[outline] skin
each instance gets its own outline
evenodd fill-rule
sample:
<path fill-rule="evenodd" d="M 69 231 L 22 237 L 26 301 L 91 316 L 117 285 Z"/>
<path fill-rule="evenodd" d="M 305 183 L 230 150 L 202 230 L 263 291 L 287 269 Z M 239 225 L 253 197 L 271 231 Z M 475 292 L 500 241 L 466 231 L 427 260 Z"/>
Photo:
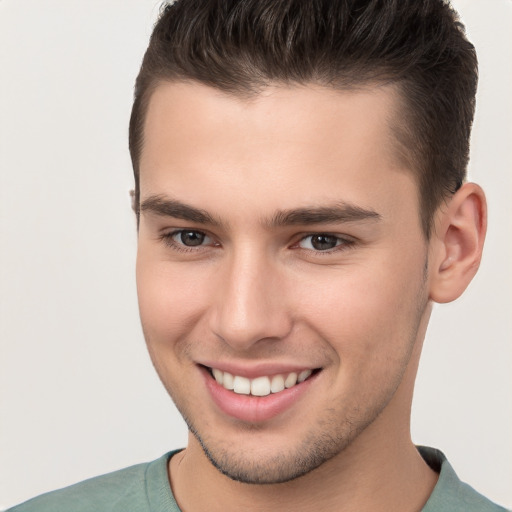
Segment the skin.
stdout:
<path fill-rule="evenodd" d="M 310 510 L 313 505 L 320 510 L 420 510 L 434 487 L 437 476 L 422 460 L 410 439 L 409 422 L 414 380 L 432 301 L 446 302 L 460 295 L 477 270 L 485 229 L 485 198 L 477 185 L 467 184 L 436 214 L 434 236 L 427 241 L 421 229 L 417 184 L 397 154 L 391 128 L 400 101 L 391 86 L 340 92 L 316 86 L 272 87 L 247 100 L 197 84 L 167 83 L 158 86 L 149 103 L 141 162 L 141 212 L 138 243 L 137 276 L 140 312 L 147 345 L 157 372 L 191 429 L 188 448 L 170 460 L 170 482 L 182 511 L 215 510 Z M 202 364 L 214 365 L 233 364 L 243 367 L 291 365 L 320 369 L 301 397 L 282 413 L 262 423 L 234 419 L 217 408 L 206 388 Z M 346 218 L 315 221 L 300 215 L 291 223 L 289 211 L 310 211 L 320 208 L 341 209 Z M 328 234 L 337 246 L 319 251 L 312 244 L 314 234 Z M 199 246 L 184 246 L 180 229 L 206 236 Z M 198 209 L 207 216 L 190 218 L 181 205 Z"/>

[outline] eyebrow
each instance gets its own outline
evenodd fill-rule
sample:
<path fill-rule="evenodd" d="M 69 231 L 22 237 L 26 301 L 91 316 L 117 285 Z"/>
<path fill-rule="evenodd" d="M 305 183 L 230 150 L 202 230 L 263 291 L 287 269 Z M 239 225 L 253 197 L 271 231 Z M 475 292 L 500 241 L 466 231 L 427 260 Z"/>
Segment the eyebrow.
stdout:
<path fill-rule="evenodd" d="M 177 200 L 160 196 L 150 196 L 141 203 L 140 210 L 142 212 L 148 212 L 162 216 L 167 216 L 201 224 L 207 224 L 215 226 L 219 226 L 223 223 L 213 217 L 205 210 L 187 205 Z"/>
<path fill-rule="evenodd" d="M 358 222 L 370 220 L 377 221 L 381 219 L 381 215 L 373 210 L 363 208 L 343 201 L 332 206 L 308 207 L 278 211 L 270 218 L 263 222 L 265 226 L 271 228 L 298 225 L 310 225 L 328 223 L 335 223 Z M 188 205 L 178 200 L 162 196 L 150 196 L 141 203 L 140 212 L 148 212 L 162 216 L 167 216 L 201 224 L 206 224 L 218 227 L 226 224 L 217 219 L 205 210 Z"/>
<path fill-rule="evenodd" d="M 268 224 L 271 227 L 278 227 L 290 225 L 309 225 L 327 223 L 340 223 L 362 221 L 370 220 L 377 221 L 381 219 L 381 215 L 373 210 L 342 202 L 333 206 L 321 207 L 309 207 L 279 211 L 273 216 Z"/>

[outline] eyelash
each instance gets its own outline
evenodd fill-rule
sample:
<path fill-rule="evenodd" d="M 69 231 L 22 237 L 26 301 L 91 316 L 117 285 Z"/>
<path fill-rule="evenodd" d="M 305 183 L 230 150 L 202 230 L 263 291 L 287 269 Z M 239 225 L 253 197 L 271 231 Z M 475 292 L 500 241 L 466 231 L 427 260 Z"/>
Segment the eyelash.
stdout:
<path fill-rule="evenodd" d="M 160 238 L 167 246 L 176 251 L 185 253 L 196 252 L 202 249 L 204 250 L 205 246 L 204 245 L 194 246 L 187 246 L 183 244 L 179 243 L 174 240 L 174 237 L 182 233 L 194 233 L 202 235 L 206 237 L 211 238 L 208 234 L 203 231 L 199 230 L 191 229 L 179 229 L 166 233 L 162 234 Z"/>
<path fill-rule="evenodd" d="M 309 253 L 313 252 L 316 255 L 329 255 L 338 252 L 347 250 L 353 247 L 356 242 L 352 239 L 325 232 L 316 232 L 304 235 L 290 247 L 299 250 L 306 251 Z M 208 246 L 203 245 L 193 246 L 187 246 L 174 240 L 174 237 L 186 232 L 198 234 L 208 238 L 213 238 L 204 231 L 192 229 L 181 229 L 162 234 L 160 238 L 165 245 L 176 251 L 185 253 L 196 252 L 199 250 L 203 250 Z M 323 236 L 336 238 L 338 245 L 330 249 L 322 250 L 306 249 L 299 246 L 300 243 L 314 236 Z M 214 246 L 221 246 L 217 242 Z"/>

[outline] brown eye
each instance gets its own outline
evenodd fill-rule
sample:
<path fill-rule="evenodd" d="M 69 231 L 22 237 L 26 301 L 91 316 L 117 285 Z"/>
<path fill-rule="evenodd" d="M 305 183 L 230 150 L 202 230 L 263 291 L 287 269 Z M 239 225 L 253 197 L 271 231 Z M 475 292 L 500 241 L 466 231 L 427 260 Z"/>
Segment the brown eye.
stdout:
<path fill-rule="evenodd" d="M 174 235 L 175 241 L 185 246 L 190 247 L 201 246 L 208 237 L 203 233 L 199 231 L 183 230 Z"/>
<path fill-rule="evenodd" d="M 327 234 L 317 233 L 319 234 L 310 235 L 302 239 L 300 243 L 300 247 L 306 249 L 318 251 L 324 251 L 332 249 L 342 244 L 343 240 L 336 236 Z"/>

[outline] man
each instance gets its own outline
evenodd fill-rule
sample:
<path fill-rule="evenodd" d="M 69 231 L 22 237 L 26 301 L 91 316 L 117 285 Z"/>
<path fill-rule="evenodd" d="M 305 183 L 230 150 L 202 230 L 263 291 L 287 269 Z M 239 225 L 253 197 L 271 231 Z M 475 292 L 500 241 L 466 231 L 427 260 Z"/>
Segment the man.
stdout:
<path fill-rule="evenodd" d="M 450 8 L 442 2 L 224 1 L 181 1 L 166 8 L 155 29 L 137 81 L 130 130 L 130 146 L 135 175 L 134 207 L 138 221 L 137 280 L 141 318 L 148 348 L 157 372 L 190 428 L 187 449 L 41 497 L 12 510 L 411 510 L 503 510 L 460 482 L 440 451 L 413 446 L 409 435 L 410 407 L 421 348 L 433 302 L 449 302 L 460 296 L 478 269 L 486 227 L 486 200 L 479 186 L 464 181 L 476 86 L 476 56 Z"/>

